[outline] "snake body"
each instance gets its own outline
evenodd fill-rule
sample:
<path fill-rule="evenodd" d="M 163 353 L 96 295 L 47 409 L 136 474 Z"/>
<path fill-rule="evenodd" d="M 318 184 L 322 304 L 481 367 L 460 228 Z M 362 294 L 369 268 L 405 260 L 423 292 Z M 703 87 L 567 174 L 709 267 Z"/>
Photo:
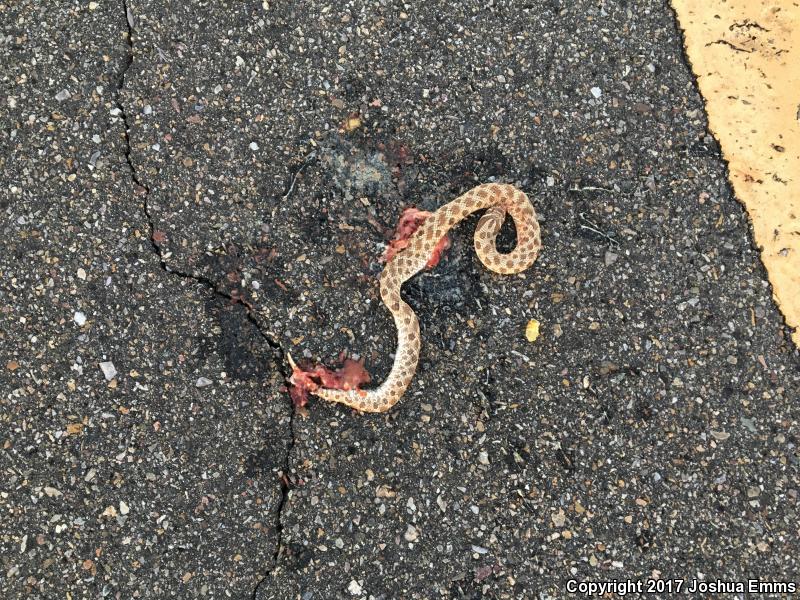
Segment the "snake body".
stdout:
<path fill-rule="evenodd" d="M 401 285 L 424 268 L 437 244 L 450 229 L 473 212 L 488 209 L 479 221 L 474 235 L 474 246 L 479 259 L 489 270 L 502 274 L 515 274 L 523 271 L 534 263 L 541 248 L 540 230 L 534 209 L 526 194 L 509 184 L 483 184 L 472 189 L 441 207 L 424 221 L 408 240 L 408 245 L 389 260 L 380 276 L 380 293 L 382 301 L 393 315 L 398 339 L 394 362 L 388 377 L 378 388 L 370 390 L 343 390 L 319 387 L 311 392 L 325 400 L 341 403 L 363 412 L 383 412 L 389 410 L 401 397 L 410 383 L 417 367 L 421 343 L 418 319 L 409 305 L 401 299 Z M 517 238 L 516 247 L 510 253 L 502 254 L 496 250 L 496 237 L 507 213 L 514 219 Z"/>

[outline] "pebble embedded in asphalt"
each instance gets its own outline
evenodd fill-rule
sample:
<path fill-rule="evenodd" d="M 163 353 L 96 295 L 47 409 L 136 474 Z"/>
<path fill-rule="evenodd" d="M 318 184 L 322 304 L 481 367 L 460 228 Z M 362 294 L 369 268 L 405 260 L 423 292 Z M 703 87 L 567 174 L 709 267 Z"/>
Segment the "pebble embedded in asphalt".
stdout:
<path fill-rule="evenodd" d="M 669 10 L 659 2 L 644 5 L 465 2 L 446 9 L 386 3 L 198 5 L 152 1 L 57 6 L 22 1 L 6 9 L 6 124 L 0 137 L 3 251 L 0 255 L 0 408 L 3 488 L 0 492 L 0 597 L 107 594 L 123 597 L 388 598 L 563 597 L 565 579 L 684 577 L 784 579 L 797 572 L 798 540 L 798 355 L 774 305 L 743 211 L 732 196 Z M 377 294 L 380 255 L 404 206 L 433 210 L 480 181 L 514 182 L 528 192 L 542 218 L 544 251 L 532 269 L 516 277 L 486 272 L 471 249 L 476 216 L 459 225 L 441 265 L 407 283 L 403 293 L 422 321 L 422 360 L 408 392 L 389 414 L 363 415 L 312 398 L 306 417 L 291 408 L 284 387 L 286 351 L 333 363 L 343 350 L 360 356 L 378 383 L 391 367 L 395 329 Z M 500 235 L 500 249 L 513 245 L 513 228 Z M 539 322 L 538 336 L 525 337 L 530 321 Z"/>

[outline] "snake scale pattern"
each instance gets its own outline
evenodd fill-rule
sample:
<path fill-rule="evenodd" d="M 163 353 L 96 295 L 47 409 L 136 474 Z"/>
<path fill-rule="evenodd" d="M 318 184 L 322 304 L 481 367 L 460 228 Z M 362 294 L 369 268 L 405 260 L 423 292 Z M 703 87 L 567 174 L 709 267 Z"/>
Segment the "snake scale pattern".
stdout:
<path fill-rule="evenodd" d="M 344 390 L 319 387 L 311 392 L 325 400 L 341 403 L 363 412 L 384 412 L 390 409 L 402 396 L 413 378 L 419 358 L 421 343 L 418 319 L 409 305 L 402 300 L 400 292 L 403 283 L 425 268 L 438 242 L 459 222 L 474 212 L 487 209 L 475 228 L 474 245 L 478 258 L 489 270 L 502 274 L 514 274 L 524 271 L 534 263 L 541 248 L 540 229 L 534 209 L 526 194 L 510 184 L 481 184 L 441 207 L 424 221 L 408 239 L 408 245 L 389 260 L 380 276 L 380 293 L 382 301 L 393 315 L 397 331 L 397 345 L 394 362 L 387 379 L 374 390 Z M 517 239 L 516 247 L 507 254 L 498 253 L 495 242 L 507 213 L 515 223 Z"/>

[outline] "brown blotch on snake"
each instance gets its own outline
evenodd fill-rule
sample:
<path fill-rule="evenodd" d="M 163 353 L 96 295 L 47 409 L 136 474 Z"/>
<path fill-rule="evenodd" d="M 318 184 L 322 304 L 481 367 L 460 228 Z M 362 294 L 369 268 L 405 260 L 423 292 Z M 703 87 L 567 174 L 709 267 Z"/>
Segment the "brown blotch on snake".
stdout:
<path fill-rule="evenodd" d="M 329 401 L 341 403 L 364 412 L 383 412 L 388 410 L 401 398 L 412 378 L 419 358 L 420 344 L 417 319 L 410 307 L 401 300 L 399 294 L 402 284 L 424 268 L 436 245 L 456 223 L 475 211 L 490 209 L 479 222 L 475 234 L 475 249 L 481 262 L 491 271 L 504 274 L 515 274 L 523 271 L 533 264 L 541 248 L 538 223 L 534 209 L 526 195 L 511 185 L 503 184 L 484 184 L 474 188 L 437 210 L 408 239 L 408 244 L 388 262 L 381 275 L 381 297 L 394 318 L 398 341 L 394 363 L 387 379 L 374 390 L 343 390 L 320 387 L 310 392 Z M 515 248 L 507 254 L 500 254 L 495 247 L 495 239 L 506 214 L 510 214 L 515 223 L 517 239 Z"/>

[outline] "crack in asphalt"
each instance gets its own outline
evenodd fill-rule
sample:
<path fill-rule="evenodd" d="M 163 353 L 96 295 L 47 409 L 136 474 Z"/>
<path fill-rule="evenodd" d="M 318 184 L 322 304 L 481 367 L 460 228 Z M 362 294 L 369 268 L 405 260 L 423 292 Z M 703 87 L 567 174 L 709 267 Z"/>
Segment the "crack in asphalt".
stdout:
<path fill-rule="evenodd" d="M 117 79 L 114 103 L 120 114 L 123 123 L 124 137 L 124 155 L 132 180 L 136 187 L 135 193 L 142 194 L 142 209 L 148 224 L 148 237 L 153 253 L 157 258 L 163 271 L 185 279 L 190 279 L 204 286 L 215 295 L 234 303 L 241 302 L 245 309 L 246 317 L 270 348 L 279 371 L 286 380 L 289 376 L 285 353 L 277 340 L 263 330 L 251 307 L 246 302 L 223 290 L 210 278 L 202 275 L 185 272 L 173 268 L 165 260 L 162 249 L 155 237 L 155 224 L 148 202 L 151 190 L 140 178 L 132 159 L 132 148 L 128 116 L 121 99 L 127 73 L 134 61 L 134 48 L 133 44 L 134 24 L 133 14 L 126 0 L 122 0 L 127 28 L 127 42 L 128 51 Z M 288 429 L 289 437 L 279 477 L 281 492 L 281 496 L 277 507 L 274 528 L 277 537 L 271 574 L 277 565 L 283 543 L 282 513 L 287 501 L 290 488 L 289 474 L 291 467 L 290 457 L 296 442 L 294 423 L 296 411 L 293 401 L 289 399 L 290 408 Z M 257 582 L 252 595 L 254 599 L 260 586 L 270 575 L 266 575 Z"/>

